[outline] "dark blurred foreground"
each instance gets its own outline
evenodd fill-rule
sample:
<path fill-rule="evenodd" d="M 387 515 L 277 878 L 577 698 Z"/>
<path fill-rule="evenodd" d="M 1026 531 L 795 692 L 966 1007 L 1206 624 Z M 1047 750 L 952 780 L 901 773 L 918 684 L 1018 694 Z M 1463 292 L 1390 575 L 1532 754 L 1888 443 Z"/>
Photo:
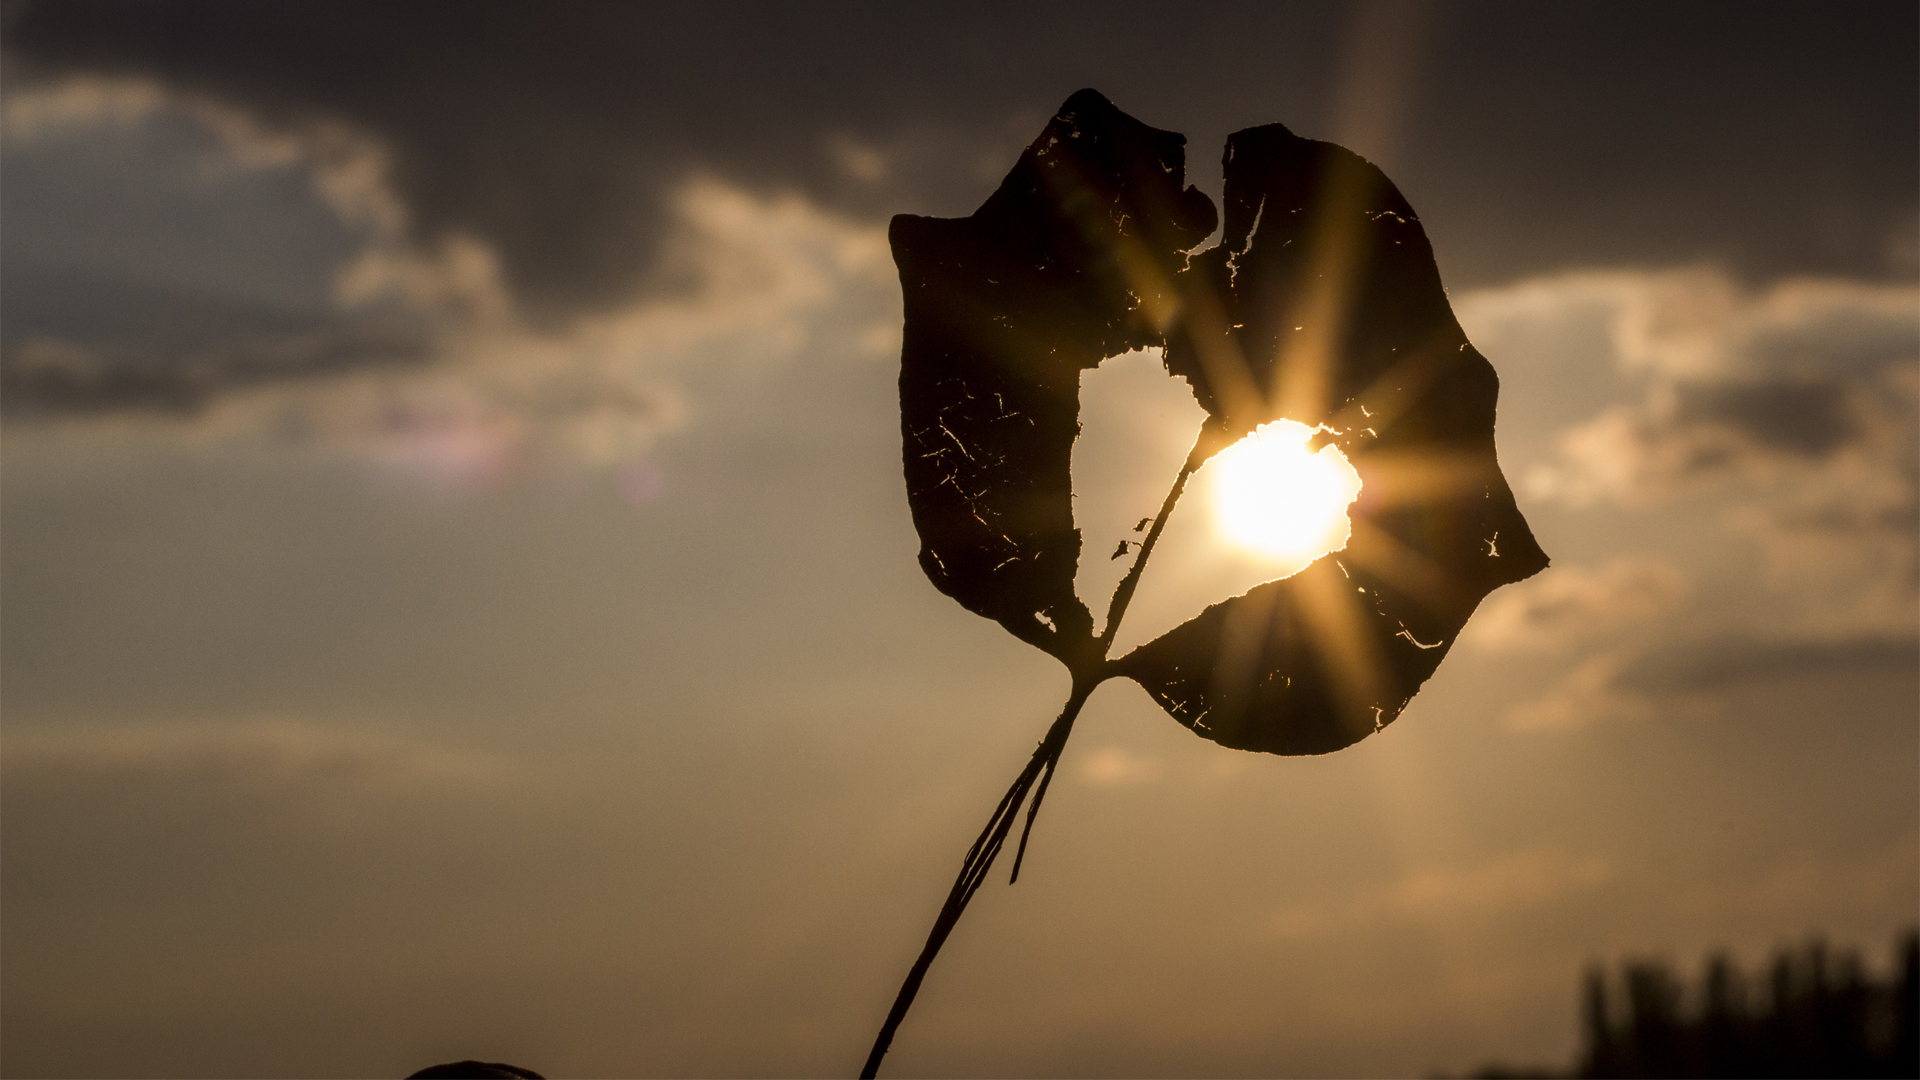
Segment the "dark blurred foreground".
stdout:
<path fill-rule="evenodd" d="M 544 1080 L 540 1073 L 506 1063 L 467 1060 L 431 1066 L 411 1074 L 406 1080 Z"/>
<path fill-rule="evenodd" d="M 1866 975 L 1857 952 L 1831 951 L 1820 941 L 1777 953 L 1763 974 L 1749 975 L 1724 955 L 1711 956 L 1696 987 L 1687 987 L 1662 960 L 1627 961 L 1613 978 L 1597 964 L 1585 975 L 1582 1003 L 1585 1049 L 1572 1071 L 1491 1065 L 1474 1074 L 1483 1080 L 1517 1080 L 1524 1077 L 1639 1078 L 1721 1077 L 1738 1078 L 1807 1078 L 1920 1077 L 1920 930 L 1909 931 L 1895 949 L 1893 970 L 1884 982 Z M 409 1080 L 538 1078 L 537 1073 L 511 1065 L 470 1060 L 434 1066 L 415 1073 Z"/>
<path fill-rule="evenodd" d="M 1895 951 L 1894 971 L 1884 983 L 1866 975 L 1856 952 L 1832 952 L 1821 941 L 1778 953 L 1763 973 L 1748 975 L 1722 954 L 1709 959 L 1696 986 L 1686 987 L 1663 961 L 1627 961 L 1614 978 L 1597 965 L 1585 975 L 1582 1005 L 1585 1049 L 1571 1072 L 1491 1065 L 1475 1075 L 1486 1078 L 1569 1076 L 1599 1078 L 1684 1077 L 1920 1077 L 1920 932 L 1909 932 Z"/>

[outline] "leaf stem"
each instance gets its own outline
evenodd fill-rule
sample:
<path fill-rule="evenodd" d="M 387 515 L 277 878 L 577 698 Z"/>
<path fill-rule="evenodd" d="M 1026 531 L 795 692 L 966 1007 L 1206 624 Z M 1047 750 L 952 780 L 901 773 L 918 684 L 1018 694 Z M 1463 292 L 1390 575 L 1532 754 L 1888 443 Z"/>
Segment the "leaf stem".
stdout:
<path fill-rule="evenodd" d="M 1112 596 L 1105 627 L 1097 642 L 1099 663 L 1089 671 L 1076 671 L 1072 690 L 1060 714 L 1004 796 L 970 850 L 921 951 L 901 987 L 860 1074 L 863 1080 L 873 1080 L 898 1028 L 914 1000 L 930 966 L 994 863 L 1030 790 L 1033 794 L 1008 884 L 1016 883 L 1030 833 L 1074 722 L 1093 690 L 1111 674 L 1106 658 L 1151 552 L 1188 480 L 1200 462 L 1204 429 L 1172 486 L 1129 571 Z"/>
<path fill-rule="evenodd" d="M 1172 486 L 1128 573 L 1117 586 L 1111 600 L 1105 626 L 1099 640 L 1101 659 L 1105 660 L 1121 622 L 1134 594 L 1147 561 L 1190 477 L 1201 462 L 1201 452 L 1205 437 L 1203 429 Z"/>
<path fill-rule="evenodd" d="M 898 1028 L 911 1005 L 935 957 L 992 866 L 1018 814 L 1020 806 L 1044 768 L 1049 776 L 1074 722 L 1098 681 L 1077 681 L 1064 708 L 1002 800 L 972 848 L 930 932 L 923 949 L 910 970 L 875 1041 L 861 1073 L 862 1080 L 872 1080 Z"/>

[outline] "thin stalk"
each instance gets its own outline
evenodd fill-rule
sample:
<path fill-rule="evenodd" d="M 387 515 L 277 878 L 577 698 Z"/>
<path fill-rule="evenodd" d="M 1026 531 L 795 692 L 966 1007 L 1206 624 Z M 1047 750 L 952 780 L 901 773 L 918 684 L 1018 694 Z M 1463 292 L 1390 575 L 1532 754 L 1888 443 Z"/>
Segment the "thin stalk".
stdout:
<path fill-rule="evenodd" d="M 1094 689 L 1110 675 L 1105 660 L 1151 552 L 1199 460 L 1201 444 L 1196 442 L 1143 542 L 1133 564 L 1111 599 L 1106 625 L 1097 643 L 1099 663 L 1090 674 L 1076 673 L 1072 691 L 1061 712 L 976 839 L 916 961 L 911 968 L 874 1043 L 860 1075 L 863 1080 L 872 1080 L 937 954 L 993 865 L 1030 790 L 1033 794 L 1008 884 L 1016 882 L 1036 816 L 1077 716 Z"/>
<path fill-rule="evenodd" d="M 1056 760 L 1073 723 L 1097 682 L 1077 683 L 1062 712 L 1003 799 L 967 857 L 922 950 L 908 974 L 879 1033 L 861 1073 L 862 1080 L 873 1080 L 897 1029 L 911 1005 L 935 957 L 994 862 L 1017 816 L 1021 803 L 1044 767 Z"/>
<path fill-rule="evenodd" d="M 1184 463 L 1138 551 L 1129 572 L 1117 586 L 1111 600 L 1106 624 L 1098 641 L 1098 655 L 1104 663 L 1144 570 L 1146 563 L 1190 477 L 1201 461 L 1205 435 L 1204 429 Z M 1010 885 L 1017 882 L 1031 830 L 1057 765 L 1059 753 L 1064 747 L 1064 741 L 1047 763 L 1028 814 L 1009 881 Z M 1107 676 L 1103 674 L 1095 682 L 1095 686 Z"/>
<path fill-rule="evenodd" d="M 1205 436 L 1204 431 L 1185 461 L 1146 537 L 1129 572 L 1116 588 L 1111 600 L 1105 627 L 1099 640 L 1101 656 L 1103 660 L 1110 649 L 1120 623 L 1132 599 L 1147 561 L 1190 477 L 1201 462 L 1201 450 Z"/>

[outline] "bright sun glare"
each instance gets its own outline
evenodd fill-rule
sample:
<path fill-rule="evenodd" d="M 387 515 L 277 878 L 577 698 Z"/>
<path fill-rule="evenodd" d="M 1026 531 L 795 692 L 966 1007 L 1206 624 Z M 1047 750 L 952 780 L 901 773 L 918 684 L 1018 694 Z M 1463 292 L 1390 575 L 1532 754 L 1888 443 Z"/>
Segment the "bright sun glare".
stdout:
<path fill-rule="evenodd" d="M 1303 563 L 1345 546 L 1352 528 L 1346 510 L 1361 491 L 1362 480 L 1343 454 L 1330 444 L 1311 454 L 1305 445 L 1316 430 L 1296 421 L 1280 420 L 1265 425 L 1216 456 L 1213 462 L 1213 497 L 1219 530 L 1232 542 L 1251 551 L 1280 560 Z"/>

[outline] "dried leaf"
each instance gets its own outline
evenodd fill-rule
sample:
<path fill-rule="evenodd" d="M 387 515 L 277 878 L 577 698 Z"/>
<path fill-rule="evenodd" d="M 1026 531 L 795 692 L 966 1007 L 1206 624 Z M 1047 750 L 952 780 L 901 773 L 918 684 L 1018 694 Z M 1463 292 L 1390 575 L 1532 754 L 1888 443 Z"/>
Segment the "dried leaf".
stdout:
<path fill-rule="evenodd" d="M 1348 546 L 1300 573 L 1214 607 L 1114 663 L 1185 725 L 1227 746 L 1287 754 L 1328 752 L 1350 744 L 1393 720 L 1438 665 L 1478 602 L 1496 587 L 1532 576 L 1547 565 L 1498 467 L 1493 439 L 1498 378 L 1453 318 L 1425 232 L 1411 207 L 1377 168 L 1347 150 L 1270 125 L 1235 133 L 1225 152 L 1226 222 L 1222 244 L 1196 256 L 1178 284 L 1189 310 L 1168 340 L 1168 369 L 1186 378 L 1209 415 L 1213 449 L 1280 415 L 1326 429 L 1319 438 L 1340 447 L 1363 480 Z"/>
<path fill-rule="evenodd" d="M 976 840 L 874 1043 L 861 1075 L 873 1077 L 937 954 L 1001 851 L 1030 793 L 1029 832 L 1077 716 L 1097 684 L 1118 674 L 1136 679 L 1177 721 L 1225 746 L 1293 755 L 1334 751 L 1389 723 L 1430 675 L 1481 598 L 1546 566 L 1498 468 L 1492 443 L 1497 379 L 1454 321 L 1420 222 L 1382 173 L 1350 152 L 1269 126 L 1236 133 L 1227 144 L 1225 241 L 1190 260 L 1185 254 L 1213 231 L 1214 206 L 1184 179 L 1184 138 L 1140 124 L 1089 89 L 1072 96 L 987 202 L 968 219 L 894 218 L 890 235 L 906 301 L 901 390 L 905 474 L 925 572 L 943 592 L 1063 661 L 1074 678 L 1068 701 Z M 1284 417 L 1319 428 L 1314 441 L 1339 445 L 1363 480 L 1345 550 L 1220 604 L 1114 662 L 1105 656 L 1148 558 L 1195 467 L 1262 423 Z M 1079 427 L 1079 374 L 1113 355 L 1160 345 L 1170 373 L 1186 378 L 1209 417 L 1157 517 L 1136 524 L 1138 555 L 1116 592 L 1101 636 L 1073 584 L 1083 541 L 1074 521 L 1070 455 Z"/>
<path fill-rule="evenodd" d="M 1099 662 L 1091 615 L 1072 587 L 1082 541 L 1072 517 L 1071 450 L 1078 431 L 1078 373 L 1110 356 L 1162 342 L 1174 276 L 1185 266 L 1184 253 L 1211 233 L 1217 219 L 1210 199 L 1184 183 L 1184 138 L 1132 120 L 1090 89 L 1072 96 L 985 204 L 968 219 L 896 216 L 889 233 L 904 293 L 905 323 L 900 383 L 906 479 L 925 572 L 941 591 L 1078 670 Z"/>
<path fill-rule="evenodd" d="M 1338 750 L 1391 721 L 1431 674 L 1482 597 L 1547 565 L 1499 471 L 1492 442 L 1498 379 L 1454 321 L 1420 220 L 1381 171 L 1349 151 L 1271 125 L 1235 133 L 1225 151 L 1225 236 L 1216 248 L 1186 256 L 1214 227 L 1212 202 L 1184 181 L 1184 138 L 1140 124 L 1091 90 L 1074 94 L 979 211 L 964 220 L 897 216 L 890 234 L 903 285 L 906 319 L 900 387 L 907 487 L 925 572 L 942 591 L 1064 662 L 1081 685 L 1119 674 L 1134 678 L 1181 723 L 1226 746 L 1288 754 Z M 1072 514 L 1071 451 L 1078 429 L 1078 374 L 1111 356 L 1162 345 L 1169 373 L 1185 378 L 1209 417 L 1187 471 L 1263 423 L 1283 417 L 1321 428 L 1315 442 L 1338 445 L 1363 479 L 1348 546 L 1297 574 L 1226 601 L 1113 662 L 1072 582 L 1083 545 Z"/>

